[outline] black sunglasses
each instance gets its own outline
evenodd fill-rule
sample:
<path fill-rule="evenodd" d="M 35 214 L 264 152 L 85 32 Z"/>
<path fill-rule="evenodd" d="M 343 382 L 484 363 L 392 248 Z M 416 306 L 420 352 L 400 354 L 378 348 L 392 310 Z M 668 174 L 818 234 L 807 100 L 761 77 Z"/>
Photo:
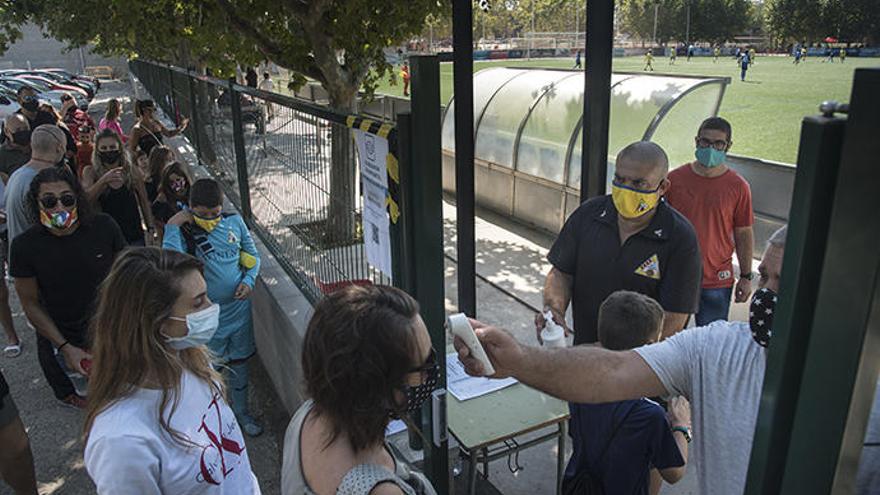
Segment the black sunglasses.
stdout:
<path fill-rule="evenodd" d="M 421 372 L 426 372 L 438 367 L 437 356 L 436 350 L 432 347 L 429 355 L 425 361 L 420 367 L 413 368 L 408 371 L 412 373 Z"/>
<path fill-rule="evenodd" d="M 53 195 L 47 195 L 39 198 L 39 201 L 42 207 L 46 209 L 52 209 L 57 205 L 59 201 L 65 207 L 71 207 L 75 205 L 77 201 L 75 196 L 72 194 L 64 194 L 60 196 L 60 198 Z"/>

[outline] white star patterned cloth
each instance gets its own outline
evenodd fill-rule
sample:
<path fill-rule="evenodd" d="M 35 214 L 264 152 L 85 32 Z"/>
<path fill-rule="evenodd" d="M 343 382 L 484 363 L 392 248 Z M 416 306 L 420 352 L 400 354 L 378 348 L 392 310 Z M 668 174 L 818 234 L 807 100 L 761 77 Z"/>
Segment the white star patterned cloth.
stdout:
<path fill-rule="evenodd" d="M 772 333 L 772 324 L 774 315 L 775 307 L 778 297 L 775 292 L 766 288 L 757 290 L 752 299 L 749 314 L 750 318 L 749 321 L 750 327 L 754 340 L 763 347 L 768 347 Z"/>

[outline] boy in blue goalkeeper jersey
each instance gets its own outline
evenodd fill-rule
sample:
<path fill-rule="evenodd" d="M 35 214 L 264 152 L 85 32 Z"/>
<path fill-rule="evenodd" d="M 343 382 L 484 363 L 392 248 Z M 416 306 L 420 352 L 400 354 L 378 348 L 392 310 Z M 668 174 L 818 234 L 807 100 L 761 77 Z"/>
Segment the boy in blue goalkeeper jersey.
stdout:
<path fill-rule="evenodd" d="M 249 413 L 248 402 L 248 373 L 247 360 L 256 353 L 253 331 L 250 296 L 260 267 L 260 260 L 255 244 L 245 223 L 239 215 L 222 213 L 223 195 L 218 183 L 211 179 L 200 179 L 190 187 L 189 209 L 183 209 L 168 221 L 165 228 L 163 248 L 189 253 L 205 262 L 204 275 L 210 300 L 219 304 L 221 309 L 218 330 L 207 345 L 226 368 L 232 408 L 242 429 L 250 436 L 258 436 L 263 429 Z"/>

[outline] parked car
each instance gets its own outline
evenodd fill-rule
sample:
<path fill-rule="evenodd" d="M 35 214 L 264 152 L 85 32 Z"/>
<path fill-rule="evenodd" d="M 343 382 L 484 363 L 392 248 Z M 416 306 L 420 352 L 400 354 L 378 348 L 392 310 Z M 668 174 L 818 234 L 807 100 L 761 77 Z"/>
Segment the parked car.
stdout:
<path fill-rule="evenodd" d="M 0 122 L 3 122 L 10 115 L 18 111 L 20 107 L 14 94 L 11 94 L 6 91 L 0 90 Z M 0 125 L 0 129 L 2 129 L 2 125 Z"/>
<path fill-rule="evenodd" d="M 53 90 L 58 90 L 70 92 L 75 94 L 77 93 L 84 97 L 88 97 L 88 93 L 83 89 L 78 87 L 57 82 L 47 77 L 28 73 L 24 73 L 13 76 L 16 78 L 39 82 Z"/>
<path fill-rule="evenodd" d="M 82 80 L 72 80 L 60 74 L 43 70 L 36 70 L 29 73 L 31 74 L 38 75 L 54 81 L 58 83 L 77 87 L 83 90 L 87 93 L 87 98 L 90 100 L 95 96 L 96 88 L 92 84 Z"/>
<path fill-rule="evenodd" d="M 94 86 L 95 90 L 100 89 L 100 82 L 98 78 L 97 78 L 82 74 L 75 74 L 71 72 L 64 69 L 58 68 L 48 68 L 42 70 L 59 74 L 70 79 L 74 81 L 83 81 L 91 84 Z"/>
<path fill-rule="evenodd" d="M 18 90 L 23 86 L 29 87 L 38 93 L 39 98 L 49 103 L 59 110 L 62 108 L 61 96 L 67 92 L 52 90 L 45 86 L 35 81 L 31 81 L 14 78 L 0 76 L 0 84 L 9 88 L 17 94 Z M 86 111 L 89 103 L 76 93 L 73 95 L 77 102 L 77 106 Z"/>

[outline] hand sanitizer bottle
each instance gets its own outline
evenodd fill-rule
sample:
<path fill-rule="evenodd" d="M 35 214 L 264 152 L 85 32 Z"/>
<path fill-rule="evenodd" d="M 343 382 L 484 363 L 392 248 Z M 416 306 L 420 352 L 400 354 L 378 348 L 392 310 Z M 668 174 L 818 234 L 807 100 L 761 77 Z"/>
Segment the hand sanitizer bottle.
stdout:
<path fill-rule="evenodd" d="M 543 342 L 543 346 L 548 347 L 566 347 L 565 333 L 563 327 L 555 322 L 551 312 L 547 311 L 544 315 L 545 321 L 545 326 L 541 333 L 541 337 Z"/>

